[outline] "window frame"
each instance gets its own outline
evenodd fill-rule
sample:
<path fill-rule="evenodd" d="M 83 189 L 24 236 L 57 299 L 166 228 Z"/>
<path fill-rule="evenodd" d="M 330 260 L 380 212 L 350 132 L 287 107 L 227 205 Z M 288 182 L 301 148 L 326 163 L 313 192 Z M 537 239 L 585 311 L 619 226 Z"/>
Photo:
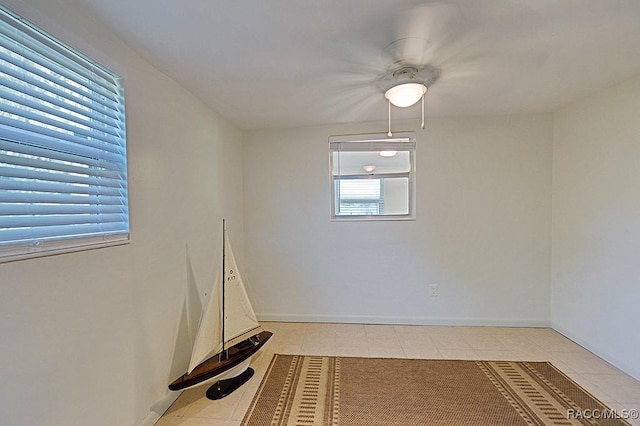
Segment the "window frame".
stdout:
<path fill-rule="evenodd" d="M 123 78 L 82 54 L 55 37 L 0 5 L 0 33 L 4 58 L 0 64 L 0 81 L 4 82 L 0 90 L 2 115 L 0 125 L 0 164 L 6 173 L 0 175 L 4 197 L 0 198 L 0 263 L 23 259 L 130 243 L 129 194 L 125 102 Z"/>
<path fill-rule="evenodd" d="M 396 221 L 415 220 L 416 216 L 415 164 L 416 142 L 415 132 L 406 131 L 404 132 L 395 132 L 391 137 L 384 133 L 339 135 L 329 136 L 329 143 L 330 147 L 329 151 L 330 197 L 330 221 Z M 408 188 L 407 192 L 408 202 L 408 212 L 404 214 L 354 215 L 342 215 L 336 214 L 337 201 L 336 186 L 336 181 L 344 179 L 381 179 L 381 192 L 385 191 L 384 178 L 404 178 L 408 179 Z M 408 151 L 409 155 L 409 168 L 408 172 L 388 173 L 368 173 L 344 175 L 341 179 L 339 175 L 334 175 L 334 152 L 375 152 L 384 150 Z M 384 196 L 380 202 L 384 204 Z"/>

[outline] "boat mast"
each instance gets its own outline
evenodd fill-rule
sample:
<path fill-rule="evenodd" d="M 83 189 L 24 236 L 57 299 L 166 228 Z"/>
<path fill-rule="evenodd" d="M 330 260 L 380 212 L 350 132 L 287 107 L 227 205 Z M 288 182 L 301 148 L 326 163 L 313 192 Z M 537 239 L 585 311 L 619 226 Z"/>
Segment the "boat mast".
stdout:
<path fill-rule="evenodd" d="M 222 290 L 222 349 L 221 354 L 223 359 L 228 358 L 228 354 L 225 348 L 225 291 L 226 281 L 225 260 L 226 252 L 225 254 L 226 238 L 226 232 L 225 219 L 223 219 L 222 246 L 222 284 L 221 282 Z"/>

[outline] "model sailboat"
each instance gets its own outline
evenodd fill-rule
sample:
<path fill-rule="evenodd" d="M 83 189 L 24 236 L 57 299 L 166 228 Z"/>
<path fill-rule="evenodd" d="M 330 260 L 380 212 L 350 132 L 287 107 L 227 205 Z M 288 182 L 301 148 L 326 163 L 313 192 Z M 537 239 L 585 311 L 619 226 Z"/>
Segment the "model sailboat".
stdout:
<path fill-rule="evenodd" d="M 268 331 L 263 331 L 257 320 L 246 292 L 231 248 L 223 219 L 222 281 L 217 277 L 212 291 L 203 311 L 193 347 L 190 363 L 187 372 L 170 384 L 169 389 L 174 391 L 181 390 L 213 382 L 206 394 L 209 399 L 219 399 L 231 393 L 251 378 L 254 372 L 249 366 L 252 357 L 267 341 L 273 334 Z"/>

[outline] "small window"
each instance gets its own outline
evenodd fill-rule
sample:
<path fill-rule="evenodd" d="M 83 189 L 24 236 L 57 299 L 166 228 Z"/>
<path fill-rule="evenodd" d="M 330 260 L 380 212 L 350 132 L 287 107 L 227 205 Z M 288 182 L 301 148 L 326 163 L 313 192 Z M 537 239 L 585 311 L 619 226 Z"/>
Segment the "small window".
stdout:
<path fill-rule="evenodd" d="M 390 137 L 383 134 L 333 136 L 329 138 L 330 146 L 332 197 L 332 220 L 368 220 L 411 219 L 415 218 L 414 205 L 414 170 L 415 134 L 411 132 L 402 132 Z"/>
<path fill-rule="evenodd" d="M 11 13 L 0 7 L 0 261 L 125 242 L 129 239 L 129 223 L 124 102 L 124 91 L 121 78 Z"/>

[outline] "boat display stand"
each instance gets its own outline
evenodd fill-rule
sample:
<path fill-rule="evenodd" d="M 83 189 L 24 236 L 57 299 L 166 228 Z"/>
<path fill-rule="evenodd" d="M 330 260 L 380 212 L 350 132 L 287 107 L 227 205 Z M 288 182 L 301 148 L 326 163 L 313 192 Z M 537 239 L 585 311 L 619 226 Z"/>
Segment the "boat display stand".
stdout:
<path fill-rule="evenodd" d="M 254 374 L 254 370 L 249 367 L 244 372 L 237 376 L 229 379 L 223 379 L 213 384 L 206 392 L 206 397 L 211 400 L 216 400 L 224 398 L 236 390 L 249 380 Z"/>

